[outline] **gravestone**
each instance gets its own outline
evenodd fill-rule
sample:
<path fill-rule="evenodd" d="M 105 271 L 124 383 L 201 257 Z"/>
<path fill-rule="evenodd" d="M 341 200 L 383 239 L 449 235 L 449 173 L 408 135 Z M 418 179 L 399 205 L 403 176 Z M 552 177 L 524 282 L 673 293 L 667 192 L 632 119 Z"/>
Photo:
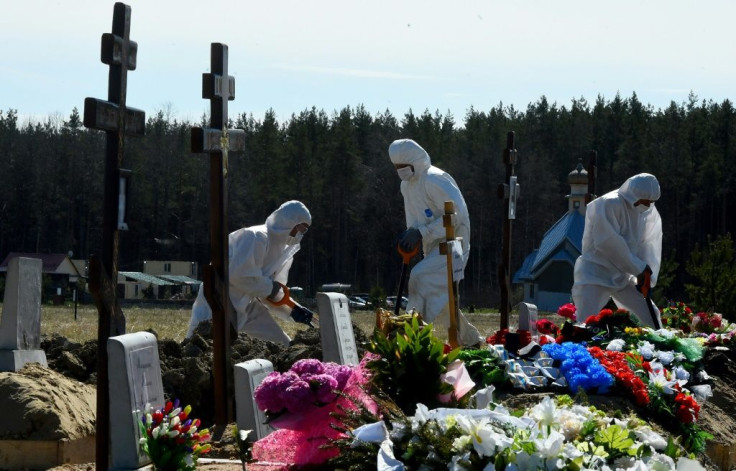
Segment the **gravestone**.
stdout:
<path fill-rule="evenodd" d="M 252 430 L 254 433 L 248 435 L 248 441 L 252 442 L 265 437 L 275 430 L 271 425 L 265 423 L 267 419 L 265 412 L 260 410 L 255 403 L 254 394 L 256 388 L 268 374 L 273 371 L 273 366 L 270 361 L 262 359 L 256 359 L 236 364 L 234 369 L 236 421 L 239 430 Z"/>
<path fill-rule="evenodd" d="M 537 306 L 529 303 L 521 302 L 519 305 L 519 315 L 518 330 L 525 330 L 529 332 L 532 340 L 536 340 L 538 336 L 537 328 L 538 312 Z"/>
<path fill-rule="evenodd" d="M 323 361 L 344 364 L 358 365 L 359 360 L 347 298 L 344 294 L 336 293 L 317 293 L 321 341 L 323 352 Z"/>
<path fill-rule="evenodd" d="M 0 371 L 18 371 L 27 363 L 36 362 L 46 367 L 47 363 L 45 353 L 40 347 L 41 290 L 42 282 L 42 260 L 33 258 L 17 257 L 10 260 L 7 271 L 2 316 L 0 320 Z"/>
<path fill-rule="evenodd" d="M 118 470 L 137 469 L 151 462 L 139 446 L 140 432 L 138 423 L 141 415 L 145 410 L 146 404 L 150 404 L 155 409 L 162 408 L 165 404 L 157 342 L 153 334 L 146 332 L 139 332 L 112 337 L 107 340 L 109 382 L 110 426 L 111 452 L 110 457 L 110 468 Z"/>

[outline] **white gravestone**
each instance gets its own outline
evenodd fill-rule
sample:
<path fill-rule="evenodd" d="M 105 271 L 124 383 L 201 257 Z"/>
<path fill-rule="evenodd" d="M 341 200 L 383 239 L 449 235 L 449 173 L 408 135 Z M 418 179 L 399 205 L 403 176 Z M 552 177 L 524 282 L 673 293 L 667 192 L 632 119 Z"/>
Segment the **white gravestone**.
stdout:
<path fill-rule="evenodd" d="M 265 377 L 273 371 L 273 366 L 270 361 L 263 359 L 257 359 L 235 364 L 234 369 L 235 399 L 236 407 L 236 421 L 239 430 L 250 430 L 254 432 L 248 435 L 248 441 L 252 442 L 265 437 L 275 430 L 272 426 L 266 423 L 267 418 L 264 411 L 260 410 L 255 403 L 254 394 L 255 390 Z"/>
<path fill-rule="evenodd" d="M 40 349 L 40 337 L 42 260 L 33 258 L 17 257 L 9 260 L 7 272 L 2 316 L 0 320 L 0 371 L 18 371 L 27 363 L 36 362 L 45 367 L 47 363 L 45 352 Z"/>
<path fill-rule="evenodd" d="M 537 326 L 538 314 L 537 306 L 529 303 L 521 302 L 519 305 L 519 330 L 524 330 L 529 331 L 530 335 L 533 340 L 537 340 L 538 336 Z"/>
<path fill-rule="evenodd" d="M 146 332 L 138 332 L 108 338 L 107 344 L 109 379 L 109 397 L 110 411 L 111 469 L 120 470 L 128 470 L 137 469 L 150 463 L 149 458 L 141 450 L 139 444 L 140 435 L 139 420 L 148 403 L 155 409 L 162 408 L 165 404 L 157 342 L 153 334 Z"/>
<path fill-rule="evenodd" d="M 354 335 L 347 297 L 339 293 L 317 293 L 317 300 L 319 316 L 321 341 L 323 352 L 323 361 L 344 364 L 358 365 L 359 361 Z"/>

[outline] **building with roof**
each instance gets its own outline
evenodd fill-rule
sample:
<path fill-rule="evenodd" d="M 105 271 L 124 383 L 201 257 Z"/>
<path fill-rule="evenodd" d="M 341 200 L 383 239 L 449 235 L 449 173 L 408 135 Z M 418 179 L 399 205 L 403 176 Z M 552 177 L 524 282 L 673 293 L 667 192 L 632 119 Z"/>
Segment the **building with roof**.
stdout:
<path fill-rule="evenodd" d="M 67 254 L 32 253 L 10 252 L 0 264 L 0 273 L 4 276 L 7 271 L 10 260 L 17 257 L 21 257 L 39 259 L 42 261 L 43 291 L 42 295 L 44 299 L 54 299 L 55 302 L 63 302 L 64 298 L 69 298 L 78 280 L 84 278 L 85 274 L 80 272 L 77 266 L 75 265 Z"/>
<path fill-rule="evenodd" d="M 571 302 L 571 291 L 574 280 L 574 264 L 582 249 L 582 239 L 585 222 L 585 201 L 588 185 L 588 174 L 581 162 L 567 177 L 571 188 L 570 194 L 565 196 L 568 200 L 568 210 L 545 234 L 539 247 L 531 252 L 524 260 L 521 267 L 513 274 L 512 283 L 524 285 L 524 302 L 535 304 L 539 310 L 555 312 L 561 305 Z"/>

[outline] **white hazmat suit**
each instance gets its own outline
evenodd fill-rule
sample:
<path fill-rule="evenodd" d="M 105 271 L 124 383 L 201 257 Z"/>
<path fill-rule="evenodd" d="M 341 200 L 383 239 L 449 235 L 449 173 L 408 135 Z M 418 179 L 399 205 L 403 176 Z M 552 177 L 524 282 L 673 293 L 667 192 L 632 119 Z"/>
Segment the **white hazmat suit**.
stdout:
<path fill-rule="evenodd" d="M 633 206 L 639 200 L 656 201 L 660 196 L 660 188 L 657 180 L 652 174 L 642 173 L 629 178 L 621 187 L 594 200 L 587 205 L 581 255 L 575 263 L 572 293 L 579 320 L 598 314 L 611 297 L 619 308 L 625 309 L 637 316 L 644 326 L 656 327 L 645 298 L 636 288 L 637 275 L 643 273 L 647 265 L 651 270 L 651 286 L 655 287 L 661 263 L 662 233 L 661 218 L 653 203 L 648 207 L 644 205 Z M 659 310 L 652 304 L 653 312 L 659 319 Z"/>
<path fill-rule="evenodd" d="M 275 306 L 265 300 L 272 292 L 274 281 L 286 285 L 294 254 L 300 249 L 299 241 L 289 234 L 299 224 L 311 225 L 311 216 L 306 206 L 297 201 L 287 201 L 267 217 L 265 224 L 240 229 L 229 234 L 229 297 L 236 313 L 238 330 L 258 338 L 282 343 L 288 345 L 291 340 L 271 316 L 275 315 L 289 321 L 291 308 L 284 306 Z M 212 318 L 212 312 L 204 296 L 204 290 L 201 286 L 194 304 L 187 337 L 191 336 L 198 323 Z"/>
<path fill-rule="evenodd" d="M 437 327 L 449 327 L 449 301 L 446 256 L 439 253 L 439 244 L 446 240 L 446 231 L 443 223 L 444 201 L 453 201 L 456 214 L 455 219 L 455 236 L 462 239 L 462 267 L 463 271 L 469 258 L 470 244 L 470 221 L 466 204 L 459 188 L 452 176 L 440 169 L 431 165 L 430 156 L 421 146 L 411 139 L 401 139 L 393 142 L 389 147 L 388 151 L 391 162 L 395 165 L 405 164 L 413 166 L 413 175 L 401 181 L 400 188 L 404 200 L 406 223 L 407 228 L 415 228 L 421 233 L 424 258 L 412 268 L 408 285 L 408 298 L 407 309 L 416 309 L 426 321 L 434 323 Z M 470 324 L 462 313 L 458 312 L 459 340 L 463 345 L 474 345 L 485 340 L 476 328 Z"/>

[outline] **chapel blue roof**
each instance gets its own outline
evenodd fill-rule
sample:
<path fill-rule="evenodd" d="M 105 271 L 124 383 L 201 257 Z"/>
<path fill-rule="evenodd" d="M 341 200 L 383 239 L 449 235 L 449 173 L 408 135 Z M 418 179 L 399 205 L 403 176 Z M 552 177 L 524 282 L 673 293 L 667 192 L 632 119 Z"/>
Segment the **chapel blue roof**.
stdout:
<path fill-rule="evenodd" d="M 545 234 L 539 248 L 530 253 L 525 259 L 520 269 L 514 274 L 512 282 L 519 283 L 525 280 L 531 280 L 534 272 L 543 266 L 551 259 L 569 261 L 573 264 L 582 249 L 582 239 L 585 221 L 585 217 L 577 211 L 570 211 L 561 217 Z M 573 254 L 565 245 L 567 240 L 578 252 Z"/>

